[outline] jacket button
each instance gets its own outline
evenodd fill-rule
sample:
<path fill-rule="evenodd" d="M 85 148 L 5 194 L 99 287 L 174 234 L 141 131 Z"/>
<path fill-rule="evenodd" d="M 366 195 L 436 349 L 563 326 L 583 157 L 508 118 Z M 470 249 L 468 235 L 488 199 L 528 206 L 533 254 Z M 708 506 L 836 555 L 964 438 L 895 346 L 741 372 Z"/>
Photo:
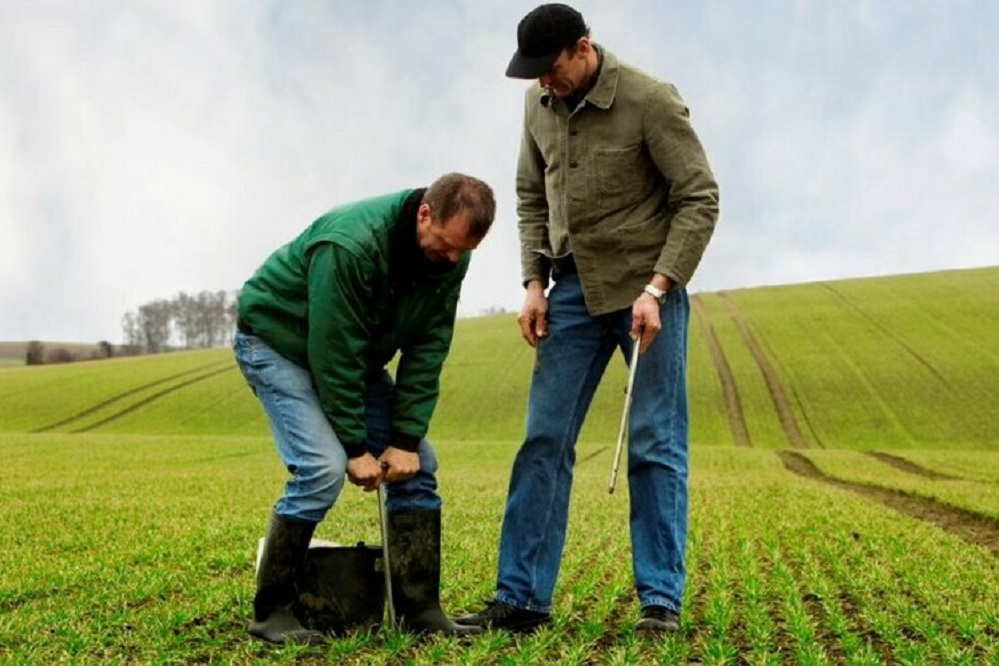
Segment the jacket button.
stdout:
<path fill-rule="evenodd" d="M 577 129 L 571 129 L 569 133 L 572 136 L 577 136 L 579 132 Z"/>
<path fill-rule="evenodd" d="M 569 167 L 574 169 L 578 167 L 578 162 L 571 162 Z"/>

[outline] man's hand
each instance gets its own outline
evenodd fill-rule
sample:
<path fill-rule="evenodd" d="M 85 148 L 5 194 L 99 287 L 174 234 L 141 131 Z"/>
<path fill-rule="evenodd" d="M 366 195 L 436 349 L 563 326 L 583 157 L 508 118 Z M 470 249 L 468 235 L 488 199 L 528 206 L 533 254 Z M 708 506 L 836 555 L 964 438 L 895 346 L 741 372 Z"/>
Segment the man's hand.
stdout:
<path fill-rule="evenodd" d="M 361 456 L 348 459 L 347 466 L 347 474 L 350 481 L 354 484 L 363 488 L 365 492 L 375 491 L 383 481 L 383 471 L 382 467 L 376 459 L 369 453 L 365 453 Z"/>
<path fill-rule="evenodd" d="M 643 291 L 634 302 L 632 312 L 632 328 L 630 334 L 633 340 L 637 340 L 640 333 L 642 338 L 639 353 L 644 354 L 662 329 L 660 313 L 660 303 L 655 297 Z M 672 286 L 670 279 L 656 273 L 650 283 L 667 292 Z"/>
<path fill-rule="evenodd" d="M 403 481 L 412 477 L 418 472 L 420 467 L 419 456 L 417 452 L 412 452 L 390 446 L 382 453 L 378 460 L 384 471 L 384 480 L 388 483 Z"/>
<path fill-rule="evenodd" d="M 633 304 L 632 313 L 632 328 L 630 334 L 633 340 L 637 340 L 641 333 L 641 343 L 639 354 L 643 355 L 661 330 L 660 307 L 658 300 L 654 297 L 643 292 Z"/>
<path fill-rule="evenodd" d="M 539 338 L 545 337 L 548 332 L 548 323 L 547 319 L 548 305 L 547 298 L 544 293 L 544 289 L 540 281 L 533 280 L 528 283 L 524 304 L 520 314 L 517 320 L 524 338 L 532 347 L 536 347 Z"/>

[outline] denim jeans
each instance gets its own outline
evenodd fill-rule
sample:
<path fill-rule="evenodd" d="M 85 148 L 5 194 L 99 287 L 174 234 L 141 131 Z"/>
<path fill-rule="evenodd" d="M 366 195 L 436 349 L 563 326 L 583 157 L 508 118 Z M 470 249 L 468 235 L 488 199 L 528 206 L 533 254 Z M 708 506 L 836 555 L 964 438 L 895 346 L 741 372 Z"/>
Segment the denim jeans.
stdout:
<path fill-rule="evenodd" d="M 279 354 L 258 337 L 237 331 L 233 346 L 237 362 L 248 384 L 261 403 L 267 416 L 280 458 L 291 475 L 275 508 L 277 514 L 300 521 L 321 522 L 342 491 L 346 474 L 347 456 L 323 411 L 310 373 Z M 424 439 L 419 445 L 420 471 L 409 479 L 387 485 L 386 507 L 390 512 L 404 509 L 437 510 L 441 505 L 436 479 L 437 461 L 432 445 Z M 366 447 L 377 458 L 390 443 L 393 382 L 387 371 L 382 369 L 368 378 L 365 388 L 368 438 Z"/>
<path fill-rule="evenodd" d="M 620 349 L 628 362 L 631 350 L 631 308 L 596 317 L 587 313 L 578 276 L 564 275 L 549 292 L 548 335 L 539 341 L 530 391 L 525 438 L 513 465 L 501 537 L 496 599 L 519 608 L 549 613 L 565 540 L 577 437 L 597 386 L 615 349 Z M 674 289 L 661 308 L 662 330 L 644 355 L 640 357 L 634 383 L 628 435 L 628 480 L 630 495 L 630 525 L 634 577 L 641 606 L 659 605 L 680 612 L 684 589 L 688 502 L 688 416 L 686 386 L 686 358 L 689 303 L 685 289 Z"/>

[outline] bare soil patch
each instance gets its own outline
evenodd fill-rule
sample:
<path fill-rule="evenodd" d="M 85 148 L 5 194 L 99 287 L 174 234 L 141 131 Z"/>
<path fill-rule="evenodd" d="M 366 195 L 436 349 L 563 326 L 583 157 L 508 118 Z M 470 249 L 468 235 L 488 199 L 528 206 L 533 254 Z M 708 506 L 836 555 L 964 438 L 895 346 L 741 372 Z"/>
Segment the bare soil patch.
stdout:
<path fill-rule="evenodd" d="M 781 383 L 778 374 L 759 343 L 751 332 L 732 301 L 724 292 L 718 292 L 725 307 L 757 364 L 765 380 L 780 422 L 790 444 L 795 448 L 807 448 L 807 444 L 802 434 Z"/>
<path fill-rule="evenodd" d="M 897 456 L 882 452 L 872 451 L 867 451 L 868 455 L 902 471 L 912 474 L 936 480 L 960 480 L 960 477 L 953 476 L 925 468 L 913 462 Z"/>
<path fill-rule="evenodd" d="M 691 300 L 697 317 L 700 323 L 714 365 L 718 374 L 722 387 L 726 408 L 727 419 L 736 445 L 746 447 L 752 446 L 742 407 L 738 388 L 726 357 L 699 295 L 695 295 Z"/>
<path fill-rule="evenodd" d="M 786 469 L 798 475 L 852 491 L 874 500 L 899 512 L 932 524 L 971 543 L 984 547 L 999 558 L 999 522 L 980 514 L 903 492 L 877 486 L 849 482 L 827 475 L 817 468 L 814 463 L 801 453 L 785 450 L 778 453 Z"/>

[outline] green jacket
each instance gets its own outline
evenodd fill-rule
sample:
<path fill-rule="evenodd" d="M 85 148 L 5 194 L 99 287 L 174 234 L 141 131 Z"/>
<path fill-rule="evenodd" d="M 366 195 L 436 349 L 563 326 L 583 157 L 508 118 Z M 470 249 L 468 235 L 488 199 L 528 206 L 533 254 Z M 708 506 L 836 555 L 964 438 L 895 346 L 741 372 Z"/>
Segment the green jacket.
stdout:
<path fill-rule="evenodd" d="M 368 377 L 383 370 L 397 352 L 401 352 L 395 378 L 392 424 L 394 446 L 414 451 L 427 431 L 439 394 L 439 375 L 450 346 L 461 284 L 471 257 L 467 252 L 456 266 L 443 270 L 427 261 L 416 244 L 416 213 L 424 190 L 409 190 L 339 206 L 322 216 L 295 239 L 272 254 L 243 287 L 237 300 L 240 323 L 281 355 L 311 372 L 325 414 L 350 458 L 364 454 L 367 435 L 365 420 L 365 384 Z"/>
<path fill-rule="evenodd" d="M 613 54 L 598 46 L 603 58 L 597 81 L 573 113 L 561 99 L 542 104 L 543 89 L 536 84 L 526 92 L 523 129 L 516 181 L 523 281 L 540 280 L 547 286 L 552 259 L 573 253 L 588 309 L 593 316 L 631 306 L 655 271 L 667 276 L 679 287 L 689 282 L 712 234 L 719 211 L 719 190 L 700 142 L 689 121 L 688 110 L 674 87 L 619 61 Z"/>

